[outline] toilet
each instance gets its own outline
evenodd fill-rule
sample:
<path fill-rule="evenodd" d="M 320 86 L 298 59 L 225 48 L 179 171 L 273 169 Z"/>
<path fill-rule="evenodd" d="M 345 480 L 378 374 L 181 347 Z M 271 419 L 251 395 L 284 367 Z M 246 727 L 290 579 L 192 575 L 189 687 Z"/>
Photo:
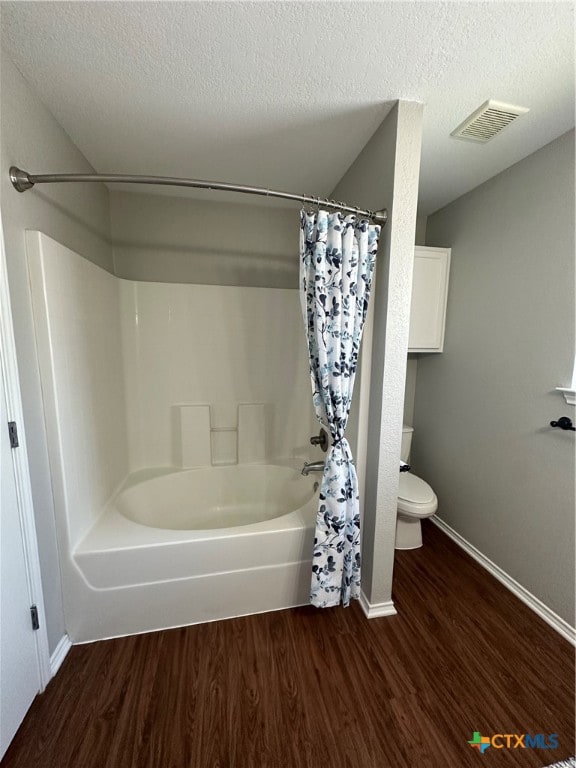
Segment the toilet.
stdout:
<path fill-rule="evenodd" d="M 433 516 L 437 510 L 438 501 L 433 489 L 424 481 L 410 472 L 401 472 L 399 478 L 395 548 L 401 550 L 414 549 L 422 546 L 421 520 Z M 413 431 L 413 427 L 403 426 L 401 457 L 402 461 L 408 462 L 410 453 Z"/>

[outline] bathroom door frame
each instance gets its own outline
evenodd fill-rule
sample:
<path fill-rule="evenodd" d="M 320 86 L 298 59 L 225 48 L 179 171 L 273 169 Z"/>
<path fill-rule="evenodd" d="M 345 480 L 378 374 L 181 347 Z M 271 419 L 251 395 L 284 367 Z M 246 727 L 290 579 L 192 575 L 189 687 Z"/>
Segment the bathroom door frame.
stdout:
<path fill-rule="evenodd" d="M 8 278 L 2 219 L 0 211 L 0 364 L 2 365 L 8 420 L 16 422 L 18 431 L 18 447 L 13 450 L 13 464 L 23 549 L 31 604 L 36 606 L 38 612 L 39 628 L 34 632 L 38 662 L 39 680 L 39 692 L 43 691 L 52 677 L 45 613 L 38 546 L 32 496 L 31 483 L 19 377 Z M 0 424 L 0 428 L 7 429 L 7 424 Z"/>

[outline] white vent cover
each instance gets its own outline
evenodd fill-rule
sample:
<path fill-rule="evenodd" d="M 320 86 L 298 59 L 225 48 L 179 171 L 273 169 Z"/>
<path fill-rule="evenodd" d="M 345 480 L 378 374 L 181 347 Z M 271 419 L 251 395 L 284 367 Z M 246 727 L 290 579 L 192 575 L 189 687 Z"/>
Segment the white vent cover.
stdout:
<path fill-rule="evenodd" d="M 489 141 L 519 116 L 529 111 L 529 108 L 512 105 L 492 100 L 488 100 L 473 113 L 450 134 L 454 137 L 484 143 Z"/>

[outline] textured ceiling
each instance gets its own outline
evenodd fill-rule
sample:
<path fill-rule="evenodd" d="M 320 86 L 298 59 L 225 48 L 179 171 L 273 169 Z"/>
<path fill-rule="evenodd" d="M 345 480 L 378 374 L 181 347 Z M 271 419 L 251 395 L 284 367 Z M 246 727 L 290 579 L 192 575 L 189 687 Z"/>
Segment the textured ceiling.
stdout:
<path fill-rule="evenodd" d="M 318 194 L 329 194 L 389 110 L 391 101 L 401 98 L 426 104 L 421 177 L 421 213 L 431 213 L 570 129 L 574 124 L 574 61 L 573 4 L 558 2 L 269 2 L 1 2 L 2 40 L 14 62 L 97 171 L 190 176 Z M 530 112 L 485 146 L 451 139 L 448 133 L 488 97 L 530 107 Z M 63 172 L 70 169 L 34 168 L 32 172 Z"/>

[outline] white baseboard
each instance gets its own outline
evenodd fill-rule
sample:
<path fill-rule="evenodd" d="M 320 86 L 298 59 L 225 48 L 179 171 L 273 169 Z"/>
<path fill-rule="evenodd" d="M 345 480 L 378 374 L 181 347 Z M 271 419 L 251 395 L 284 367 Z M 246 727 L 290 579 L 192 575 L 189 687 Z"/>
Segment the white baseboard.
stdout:
<path fill-rule="evenodd" d="M 552 610 L 471 544 L 445 522 L 436 516 L 432 516 L 431 521 L 441 529 L 474 559 L 547 623 L 565 639 L 576 647 L 576 629 L 554 612 Z"/>
<path fill-rule="evenodd" d="M 359 602 L 366 617 L 370 619 L 375 618 L 394 615 L 397 613 L 392 600 L 387 601 L 380 603 L 375 603 L 371 604 L 366 597 L 365 593 L 361 591 Z"/>
<path fill-rule="evenodd" d="M 69 636 L 66 633 L 61 639 L 55 649 L 50 658 L 50 668 L 52 677 L 55 676 L 69 651 L 72 646 Z"/>

